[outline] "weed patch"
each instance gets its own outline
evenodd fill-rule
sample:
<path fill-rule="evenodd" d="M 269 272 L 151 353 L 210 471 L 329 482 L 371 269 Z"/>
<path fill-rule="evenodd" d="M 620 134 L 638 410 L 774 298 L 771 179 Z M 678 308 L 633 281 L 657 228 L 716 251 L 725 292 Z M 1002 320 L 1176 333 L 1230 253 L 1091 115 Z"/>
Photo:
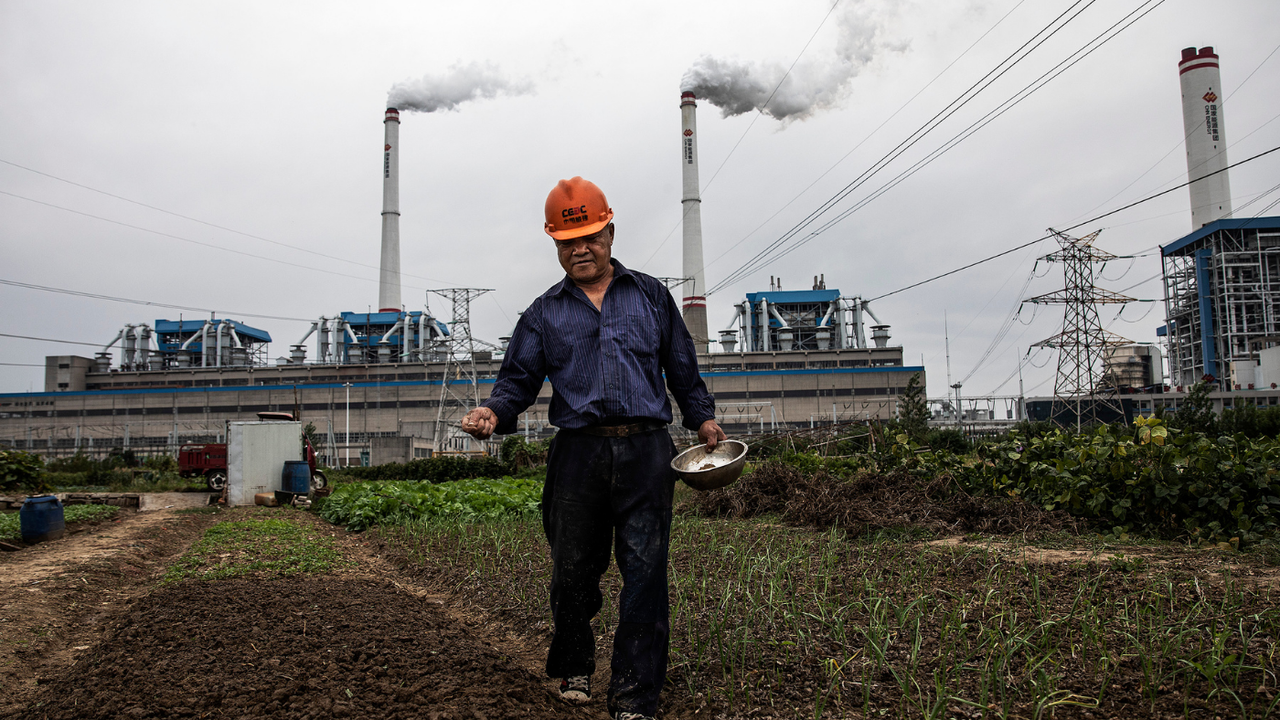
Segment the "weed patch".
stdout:
<path fill-rule="evenodd" d="M 71 505 L 64 507 L 64 521 L 68 524 L 100 521 L 114 516 L 119 512 L 120 508 L 116 506 L 98 505 Z M 19 512 L 0 514 L 0 541 L 15 542 L 21 540 L 21 525 Z"/>
<path fill-rule="evenodd" d="M 1064 563 L 1022 562 L 1016 549 L 936 546 L 902 542 L 896 531 L 854 537 L 836 528 L 819 531 L 758 521 L 707 519 L 683 515 L 674 519 L 671 549 L 671 659 L 663 712 L 683 718 L 708 699 L 720 714 L 736 716 L 772 708 L 774 717 L 1051 717 L 1056 712 L 1091 710 L 1096 717 L 1239 716 L 1264 717 L 1280 695 L 1275 681 L 1280 602 L 1265 589 L 1239 583 L 1211 554 L 1184 554 L 1180 563 L 1163 564 L 1123 555 L 1112 561 Z M 546 594 L 551 564 L 539 524 L 531 518 L 472 524 L 446 519 L 379 529 L 384 551 L 412 573 L 455 592 L 523 634 L 547 632 Z M 602 580 L 608 601 L 593 624 L 600 647 L 608 649 L 620 580 L 612 569 Z M 1211 586 L 1203 580 L 1212 568 L 1225 578 Z"/>
<path fill-rule="evenodd" d="M 322 537 L 307 527 L 288 518 L 253 517 L 243 520 L 229 520 L 211 527 L 166 573 L 161 582 L 166 584 L 186 579 L 215 580 L 251 575 L 268 575 L 272 576 L 326 573 L 351 564 L 343 558 L 330 539 Z"/>

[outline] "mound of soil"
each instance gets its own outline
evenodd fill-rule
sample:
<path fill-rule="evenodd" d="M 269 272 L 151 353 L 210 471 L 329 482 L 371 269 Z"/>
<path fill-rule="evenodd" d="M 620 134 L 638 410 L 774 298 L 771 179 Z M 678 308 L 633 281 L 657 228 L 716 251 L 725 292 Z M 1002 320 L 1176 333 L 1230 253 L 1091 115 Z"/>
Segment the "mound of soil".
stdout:
<path fill-rule="evenodd" d="M 470 631 L 447 617 L 441 608 L 382 582 L 328 577 L 300 579 L 241 579 L 217 582 L 188 582 L 162 588 L 135 603 L 111 628 L 93 653 L 44 686 L 21 716 L 54 720 L 80 718 L 260 717 L 285 718 L 352 717 L 457 719 L 462 718 L 587 718 L 586 711 L 565 705 L 546 686 L 545 679 L 520 667 L 498 649 L 478 641 Z"/>
<path fill-rule="evenodd" d="M 1034 534 L 1056 531 L 1079 531 L 1079 522 L 1064 512 L 1046 512 L 1022 500 L 974 496 L 957 487 L 950 477 L 942 476 L 923 480 L 904 472 L 881 474 L 865 472 L 846 479 L 821 471 L 807 474 L 781 461 L 768 461 L 727 488 L 701 493 L 682 508 L 697 515 L 742 518 L 776 514 L 789 524 L 822 528 L 838 526 L 856 535 L 892 528 L 916 528 L 935 533 Z"/>

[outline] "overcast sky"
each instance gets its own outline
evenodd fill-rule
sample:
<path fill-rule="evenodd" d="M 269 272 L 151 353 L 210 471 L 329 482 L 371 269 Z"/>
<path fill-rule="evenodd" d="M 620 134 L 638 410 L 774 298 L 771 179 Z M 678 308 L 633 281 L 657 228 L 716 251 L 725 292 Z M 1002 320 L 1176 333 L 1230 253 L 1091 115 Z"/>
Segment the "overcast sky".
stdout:
<path fill-rule="evenodd" d="M 1182 47 L 1212 45 L 1222 57 L 1225 132 L 1232 163 L 1280 144 L 1280 4 L 1272 0 L 1082 0 L 872 1 L 828 0 L 608 3 L 61 2 L 0 0 L 0 280 L 211 310 L 270 331 L 274 359 L 309 328 L 301 319 L 377 306 L 383 119 L 389 90 L 478 76 L 495 92 L 438 112 L 401 114 L 401 225 L 405 305 L 421 309 L 427 287 L 494 287 L 472 307 L 473 333 L 491 341 L 509 333 L 520 310 L 563 275 L 542 225 L 542 202 L 557 180 L 581 174 L 603 188 L 616 214 L 615 258 L 655 276 L 680 276 L 680 90 L 690 68 L 741 68 L 772 79 L 798 60 L 770 113 L 726 116 L 703 100 L 698 107 L 706 278 L 712 287 L 847 185 L 1067 9 L 1081 13 L 822 220 L 855 205 L 1141 6 L 1150 13 L 934 162 L 789 254 L 708 298 L 712 333 L 730 322 L 733 302 L 781 277 L 784 289 L 808 289 L 817 273 L 846 296 L 874 298 L 1181 183 L 1186 177 L 1177 65 Z M 931 397 L 947 393 L 944 312 L 950 335 L 950 374 L 971 395 L 1017 393 L 1017 363 L 1032 343 L 1059 332 L 1061 308 L 1027 309 L 982 365 L 979 361 L 1022 298 L 1061 287 L 1061 267 L 1042 264 L 1028 285 L 1035 259 L 1055 246 L 1046 242 L 871 305 L 911 364 L 926 364 Z M 126 324 L 178 318 L 178 311 L 0 285 L 1 333 L 105 344 Z M 1162 298 L 1157 247 L 1192 231 L 1186 189 L 1073 231 L 1074 236 L 1102 229 L 1097 245 L 1116 254 L 1148 254 L 1107 265 L 1101 285 L 1140 298 Z M 43 356 L 70 353 L 91 357 L 96 348 L 0 337 L 0 392 L 43 390 Z M 1280 183 L 1280 152 L 1231 171 L 1237 209 Z M 1135 341 L 1154 341 L 1163 303 L 1102 310 L 1108 328 Z M 1055 356 L 1041 350 L 1023 372 L 1028 394 L 1051 393 Z M 1237 214 L 1250 217 L 1280 197 L 1276 190 Z M 444 301 L 434 297 L 430 309 L 447 317 Z"/>

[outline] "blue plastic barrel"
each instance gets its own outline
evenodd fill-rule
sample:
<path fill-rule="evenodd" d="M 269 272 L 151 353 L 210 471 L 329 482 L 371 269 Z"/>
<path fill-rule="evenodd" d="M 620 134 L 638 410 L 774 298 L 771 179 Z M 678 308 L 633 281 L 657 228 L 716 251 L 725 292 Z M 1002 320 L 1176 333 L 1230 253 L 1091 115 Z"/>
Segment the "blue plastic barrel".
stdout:
<path fill-rule="evenodd" d="M 310 489 L 310 467 L 307 461 L 300 460 L 296 461 L 286 461 L 283 468 L 281 490 L 285 492 L 297 494 L 307 494 Z"/>
<path fill-rule="evenodd" d="M 24 542 L 29 544 L 61 538 L 65 532 L 65 521 L 63 505 L 55 495 L 47 495 L 27 498 L 19 512 L 20 517 L 21 535 Z"/>

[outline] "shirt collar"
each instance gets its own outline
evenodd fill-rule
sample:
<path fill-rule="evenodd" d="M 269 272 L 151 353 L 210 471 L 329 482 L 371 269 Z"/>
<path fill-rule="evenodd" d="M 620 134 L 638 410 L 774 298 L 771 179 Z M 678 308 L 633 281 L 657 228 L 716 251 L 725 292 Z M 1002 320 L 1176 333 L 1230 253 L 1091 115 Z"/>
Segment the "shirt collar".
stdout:
<path fill-rule="evenodd" d="M 610 261 L 614 270 L 614 281 L 620 277 L 635 277 L 635 272 L 627 268 L 615 258 L 611 258 Z M 569 293 L 576 285 L 567 274 L 566 274 L 559 284 L 554 287 L 552 294 L 557 295 L 564 293 Z"/>

